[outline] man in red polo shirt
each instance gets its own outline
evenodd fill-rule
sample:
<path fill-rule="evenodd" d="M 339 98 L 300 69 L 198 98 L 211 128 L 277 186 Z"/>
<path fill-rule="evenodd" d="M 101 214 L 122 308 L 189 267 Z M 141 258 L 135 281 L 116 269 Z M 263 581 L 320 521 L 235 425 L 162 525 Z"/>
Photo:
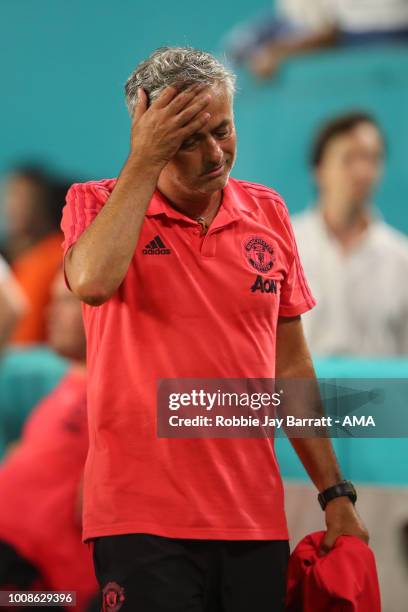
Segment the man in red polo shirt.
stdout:
<path fill-rule="evenodd" d="M 280 476 L 272 439 L 173 439 L 157 437 L 156 409 L 157 381 L 164 378 L 313 378 L 313 366 L 302 333 L 300 315 L 313 307 L 314 301 L 304 277 L 285 204 L 277 193 L 263 186 L 228 178 L 237 153 L 233 113 L 234 76 L 210 54 L 186 48 L 158 49 L 132 73 L 126 85 L 127 104 L 133 120 L 130 152 L 119 178 L 72 185 L 63 216 L 66 279 L 71 289 L 82 300 L 88 345 L 88 393 L 90 444 L 84 479 L 84 540 L 94 540 L 94 563 L 106 610 L 190 611 L 282 611 L 289 546 Z M 295 439 L 292 443 L 321 493 L 343 479 L 328 439 Z M 339 484 L 326 510 L 328 530 L 323 546 L 330 548 L 339 534 L 348 533 L 368 538 L 343 484 Z"/>

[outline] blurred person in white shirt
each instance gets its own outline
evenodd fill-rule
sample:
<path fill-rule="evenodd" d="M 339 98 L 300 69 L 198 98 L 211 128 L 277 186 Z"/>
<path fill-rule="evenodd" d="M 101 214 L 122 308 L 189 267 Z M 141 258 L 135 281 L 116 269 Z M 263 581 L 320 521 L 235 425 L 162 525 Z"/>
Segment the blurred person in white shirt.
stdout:
<path fill-rule="evenodd" d="M 384 43 L 397 42 L 408 43 L 408 0 L 276 0 L 275 9 L 261 15 L 252 22 L 238 26 L 226 37 L 225 44 L 227 54 L 233 62 L 246 64 L 253 74 L 262 78 L 272 77 L 281 64 L 289 57 L 335 45 L 360 45 L 368 43 Z"/>
<path fill-rule="evenodd" d="M 305 272 L 318 305 L 304 320 L 305 333 L 312 352 L 316 355 L 393 356 L 408 354 L 408 238 L 385 223 L 373 207 L 374 193 L 382 175 L 385 145 L 383 136 L 376 120 L 367 113 L 352 113 L 334 118 L 322 128 L 316 138 L 312 154 L 312 161 L 318 193 L 316 206 L 293 218 L 293 224 Z"/>

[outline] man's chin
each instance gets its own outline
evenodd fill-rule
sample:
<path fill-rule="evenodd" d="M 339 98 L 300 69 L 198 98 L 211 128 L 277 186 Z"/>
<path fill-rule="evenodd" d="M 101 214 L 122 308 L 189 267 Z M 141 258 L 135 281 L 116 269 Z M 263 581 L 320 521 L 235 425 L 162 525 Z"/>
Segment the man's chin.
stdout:
<path fill-rule="evenodd" d="M 72 360 L 78 359 L 79 351 L 79 347 L 72 343 L 71 340 L 60 336 L 56 333 L 50 332 L 47 339 L 49 348 L 61 357 Z"/>
<path fill-rule="evenodd" d="M 200 191 L 207 193 L 211 193 L 215 191 L 218 191 L 226 186 L 229 178 L 229 172 L 226 172 L 221 175 L 217 177 L 209 178 L 203 180 L 202 184 L 200 186 Z"/>

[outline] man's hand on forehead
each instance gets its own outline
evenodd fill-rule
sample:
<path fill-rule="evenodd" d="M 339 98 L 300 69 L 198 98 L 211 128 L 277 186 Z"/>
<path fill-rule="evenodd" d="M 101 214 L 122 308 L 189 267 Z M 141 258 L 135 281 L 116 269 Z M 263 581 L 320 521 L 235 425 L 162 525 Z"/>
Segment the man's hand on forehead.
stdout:
<path fill-rule="evenodd" d="M 202 91 L 208 88 L 208 84 L 194 84 L 184 88 L 182 84 L 174 84 L 163 89 L 157 99 L 151 104 L 151 108 L 163 109 L 167 108 L 169 117 L 180 112 L 185 108 L 191 104 L 201 103 L 209 94 Z"/>
<path fill-rule="evenodd" d="M 210 114 L 205 110 L 211 99 L 207 84 L 192 84 L 183 90 L 178 83 L 165 88 L 149 107 L 147 93 L 141 88 L 138 93 L 138 102 L 133 116 L 131 146 L 131 154 L 142 156 L 144 161 L 153 165 L 163 167 L 177 152 L 184 140 L 204 127 L 210 118 Z"/>

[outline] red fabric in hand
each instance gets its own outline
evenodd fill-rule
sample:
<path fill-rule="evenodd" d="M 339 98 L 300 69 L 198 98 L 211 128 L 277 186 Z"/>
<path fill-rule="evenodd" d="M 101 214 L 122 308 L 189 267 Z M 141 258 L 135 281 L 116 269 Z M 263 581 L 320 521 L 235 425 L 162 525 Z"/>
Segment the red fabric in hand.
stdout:
<path fill-rule="evenodd" d="M 318 554 L 321 542 L 325 532 L 321 531 L 310 534 L 302 539 L 291 555 L 288 570 L 286 612 L 381 612 L 380 593 L 374 553 L 363 541 L 356 537 L 345 535 L 338 538 L 334 547 L 328 554 L 322 556 Z"/>

